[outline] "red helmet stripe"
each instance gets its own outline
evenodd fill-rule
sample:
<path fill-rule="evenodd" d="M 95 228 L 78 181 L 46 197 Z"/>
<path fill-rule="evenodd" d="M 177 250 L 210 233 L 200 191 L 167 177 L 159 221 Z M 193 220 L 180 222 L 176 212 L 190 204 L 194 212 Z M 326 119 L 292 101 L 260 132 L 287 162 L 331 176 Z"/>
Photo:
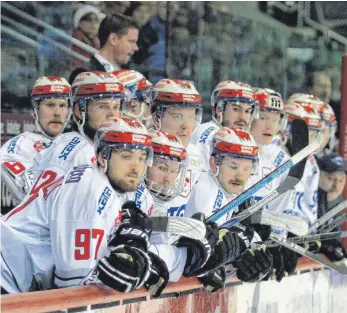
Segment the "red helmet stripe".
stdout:
<path fill-rule="evenodd" d="M 101 139 L 104 141 L 112 143 L 124 143 L 135 144 L 139 144 L 147 146 L 152 146 L 152 140 L 151 136 L 141 134 L 133 133 L 129 133 L 113 131 L 108 131 L 103 135 Z"/>

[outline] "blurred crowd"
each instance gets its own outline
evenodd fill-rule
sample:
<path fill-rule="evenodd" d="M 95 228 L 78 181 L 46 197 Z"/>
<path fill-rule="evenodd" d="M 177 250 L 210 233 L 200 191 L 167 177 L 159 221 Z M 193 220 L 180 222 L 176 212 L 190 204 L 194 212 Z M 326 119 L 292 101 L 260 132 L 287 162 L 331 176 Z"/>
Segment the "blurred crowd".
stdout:
<path fill-rule="evenodd" d="M 79 1 L 70 3 L 60 1 L 58 6 L 51 2 L 41 2 L 40 4 L 26 3 L 17 4 L 20 8 L 31 14 L 64 31 L 87 45 L 97 50 L 101 47 L 97 36 L 100 23 L 106 14 L 121 13 L 134 18 L 140 26 L 138 45 L 139 49 L 133 56 L 131 62 L 125 67 L 140 71 L 153 83 L 164 77 L 173 77 L 193 81 L 202 93 L 202 97 L 206 103 L 213 87 L 220 81 L 231 77 L 236 80 L 245 81 L 254 86 L 270 86 L 286 95 L 298 92 L 308 92 L 313 87 L 312 76 L 315 71 L 323 72 L 328 78 L 330 86 L 329 98 L 339 121 L 340 81 L 341 54 L 336 46 L 328 46 L 324 40 L 319 39 L 317 45 L 308 59 L 292 56 L 288 51 L 298 39 L 276 28 L 219 10 L 212 2 L 202 2 L 128 1 Z M 37 40 L 42 44 L 36 49 L 34 57 L 20 49 L 13 49 L 13 45 L 2 49 L 3 58 L 8 66 L 4 65 L 2 87 L 3 105 L 5 110 L 16 112 L 29 107 L 28 86 L 32 86 L 34 77 L 53 70 L 62 76 L 67 77 L 71 70 L 85 62 L 68 55 L 48 43 L 45 38 L 52 38 L 66 45 L 70 45 L 74 51 L 87 58 L 92 54 L 58 37 L 51 30 L 39 29 L 42 35 Z M 298 42 L 305 43 L 305 38 L 301 38 Z"/>

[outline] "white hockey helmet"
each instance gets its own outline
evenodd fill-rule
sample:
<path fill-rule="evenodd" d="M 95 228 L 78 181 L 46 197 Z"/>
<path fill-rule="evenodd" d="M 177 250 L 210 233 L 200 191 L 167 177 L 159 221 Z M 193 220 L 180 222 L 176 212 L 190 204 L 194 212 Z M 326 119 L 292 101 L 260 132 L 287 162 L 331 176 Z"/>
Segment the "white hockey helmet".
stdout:
<path fill-rule="evenodd" d="M 284 109 L 285 104 L 281 94 L 273 90 L 266 88 L 257 88 L 256 90 L 255 88 L 254 96 L 258 103 L 258 107 L 260 111 L 267 111 L 279 113 L 281 115 L 280 126 L 280 131 L 284 131 L 286 129 L 287 123 L 288 122 L 287 115 Z"/>
<path fill-rule="evenodd" d="M 288 123 L 287 132 L 289 132 L 291 123 L 295 119 L 300 119 L 305 121 L 309 129 L 315 130 L 319 132 L 322 130 L 322 121 L 320 113 L 318 111 L 317 104 L 322 102 L 317 97 L 311 98 L 314 96 L 302 94 L 295 94 L 289 98 L 285 106 L 285 111 L 288 115 Z"/>
<path fill-rule="evenodd" d="M 154 85 L 152 92 L 152 98 L 151 113 L 155 112 L 159 122 L 159 131 L 161 127 L 161 119 L 164 113 L 165 109 L 169 107 L 180 108 L 192 108 L 196 109 L 196 117 L 197 115 L 195 126 L 196 128 L 201 122 L 202 116 L 201 97 L 192 82 L 187 81 L 183 80 L 171 79 L 162 79 Z"/>
<path fill-rule="evenodd" d="M 97 131 L 94 139 L 94 143 L 96 155 L 100 154 L 106 160 L 110 159 L 112 151 L 120 149 L 129 149 L 144 150 L 148 152 L 147 162 L 147 166 L 151 166 L 153 158 L 153 150 L 151 137 L 146 129 L 139 121 L 126 118 L 118 118 L 112 117 L 105 120 Z"/>
<path fill-rule="evenodd" d="M 233 128 L 222 127 L 214 136 L 213 139 L 213 147 L 211 155 L 215 157 L 216 163 L 217 165 L 221 165 L 224 156 L 228 156 L 238 158 L 243 158 L 253 160 L 253 165 L 252 174 L 256 173 L 258 168 L 258 147 L 253 137 L 247 132 Z M 214 175 L 218 175 L 218 173 Z"/>
<path fill-rule="evenodd" d="M 324 102 L 321 99 L 313 95 L 301 93 L 294 93 L 294 94 L 290 96 L 287 102 L 295 102 L 306 103 L 312 105 L 320 105 Z"/>
<path fill-rule="evenodd" d="M 222 126 L 223 120 L 222 122 L 223 114 L 225 108 L 228 103 L 247 104 L 251 106 L 252 110 L 252 117 L 256 118 L 257 111 L 256 110 L 257 106 L 257 102 L 254 97 L 254 93 L 251 87 L 247 84 L 239 82 L 235 82 L 230 80 L 222 81 L 215 87 L 212 93 L 211 98 L 211 102 L 212 118 L 218 125 Z"/>
<path fill-rule="evenodd" d="M 153 155 L 154 163 L 162 160 L 165 162 L 174 162 L 179 164 L 179 170 L 177 174 L 176 178 L 174 182 L 168 186 L 163 186 L 161 183 L 155 182 L 149 178 L 149 174 L 148 171 L 144 181 L 147 187 L 151 194 L 159 199 L 164 201 L 168 201 L 174 198 L 180 194 L 183 190 L 185 181 L 187 167 L 186 156 L 186 151 L 178 137 L 156 130 L 152 130 L 150 134 L 152 138 Z"/>
<path fill-rule="evenodd" d="M 151 97 L 152 85 L 141 73 L 134 70 L 122 69 L 112 72 L 118 80 L 118 81 L 124 85 L 126 92 L 126 103 L 124 113 L 132 118 L 139 119 L 143 117 L 144 109 L 144 105 L 150 106 L 151 102 Z M 137 105 L 140 105 L 140 112 L 137 114 L 132 113 L 131 110 L 132 100 L 137 101 Z"/>
<path fill-rule="evenodd" d="M 112 73 L 98 72 L 84 72 L 77 75 L 72 85 L 73 91 L 73 106 L 78 105 L 79 110 L 82 116 L 82 119 L 80 119 L 74 114 L 74 119 L 79 128 L 80 133 L 84 134 L 83 127 L 85 123 L 85 116 L 89 100 L 108 99 L 120 99 L 120 110 L 121 116 L 124 108 L 125 92 L 124 85 L 120 83 Z"/>
<path fill-rule="evenodd" d="M 38 108 L 40 101 L 50 98 L 65 99 L 68 101 L 69 111 L 65 124 L 63 129 L 64 129 L 69 120 L 71 113 L 71 87 L 65 78 L 58 76 L 42 76 L 37 79 L 33 87 L 31 95 L 32 104 L 34 112 L 35 123 L 37 130 L 47 137 L 51 138 L 42 128 L 39 121 Z"/>

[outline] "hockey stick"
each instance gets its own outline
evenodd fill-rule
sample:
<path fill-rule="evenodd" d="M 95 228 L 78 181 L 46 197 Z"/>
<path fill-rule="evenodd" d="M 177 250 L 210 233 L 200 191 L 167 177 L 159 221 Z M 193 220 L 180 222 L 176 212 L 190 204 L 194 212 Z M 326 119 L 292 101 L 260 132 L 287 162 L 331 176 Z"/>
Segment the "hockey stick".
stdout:
<path fill-rule="evenodd" d="M 199 240 L 205 237 L 206 232 L 206 228 L 204 224 L 200 221 L 195 219 L 185 217 L 163 216 L 156 217 L 149 217 L 152 222 L 152 229 L 153 231 L 169 233 L 187 237 L 193 239 Z"/>
<path fill-rule="evenodd" d="M 336 231 L 338 232 L 324 233 L 319 234 L 304 236 L 300 237 L 296 237 L 288 238 L 288 241 L 291 242 L 298 244 L 299 243 L 306 243 L 316 241 L 320 241 L 334 239 L 338 239 L 347 237 L 347 231 Z"/>
<path fill-rule="evenodd" d="M 229 220 L 229 227 L 230 227 L 246 218 L 277 197 L 287 191 L 292 189 L 301 179 L 305 166 L 305 158 L 320 147 L 320 142 L 318 139 L 309 145 L 308 145 L 308 131 L 306 123 L 301 120 L 295 120 L 292 124 L 292 129 L 293 135 L 296 139 L 296 143 L 303 149 L 296 149 L 298 152 L 268 175 L 263 178 L 251 187 L 242 193 L 232 201 L 210 216 L 206 221 L 216 221 L 244 202 L 266 185 L 289 169 L 290 169 L 288 175 L 282 184 L 275 190 L 270 193 L 256 204 L 242 212 L 235 217 Z"/>
<path fill-rule="evenodd" d="M 347 273 L 347 266 L 346 262 L 331 262 L 327 260 L 326 260 L 321 256 L 312 252 L 308 251 L 308 248 L 304 248 L 292 242 L 285 238 L 281 238 L 271 237 L 271 240 L 293 251 L 314 261 L 324 265 L 328 268 L 336 271 L 342 274 L 346 275 Z"/>
<path fill-rule="evenodd" d="M 335 228 L 340 226 L 343 222 L 347 220 L 347 215 L 345 212 L 344 214 L 340 216 L 335 218 L 332 222 L 322 226 L 318 229 L 318 233 L 324 233 L 329 232 Z"/>
<path fill-rule="evenodd" d="M 319 227 L 325 223 L 331 218 L 333 217 L 347 207 L 347 200 L 345 200 L 339 204 L 329 211 L 315 222 L 309 229 L 309 234 L 314 233 L 318 228 Z"/>
<path fill-rule="evenodd" d="M 267 210 L 263 210 L 251 216 L 251 224 L 259 224 L 268 225 L 280 228 L 288 231 L 298 236 L 302 236 L 306 235 L 308 230 L 308 226 L 306 222 L 300 218 L 296 216 L 289 215 L 284 213 L 276 212 L 272 212 Z"/>

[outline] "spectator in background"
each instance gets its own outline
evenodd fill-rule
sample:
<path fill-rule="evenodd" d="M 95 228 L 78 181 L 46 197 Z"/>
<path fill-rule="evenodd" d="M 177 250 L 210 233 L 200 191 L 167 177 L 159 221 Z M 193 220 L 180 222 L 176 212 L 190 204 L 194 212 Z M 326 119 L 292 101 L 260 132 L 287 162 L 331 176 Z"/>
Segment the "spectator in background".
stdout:
<path fill-rule="evenodd" d="M 166 34 L 167 6 L 170 6 L 170 19 L 174 18 L 176 14 L 176 7 L 170 2 L 159 1 L 157 4 L 157 10 L 155 15 L 141 28 L 139 38 L 139 51 L 134 54 L 134 62 L 137 64 L 142 64 L 151 70 L 148 72 L 143 71 L 142 73 L 154 84 L 164 77 L 166 77 Z"/>
<path fill-rule="evenodd" d="M 137 42 L 139 34 L 139 27 L 137 22 L 133 18 L 120 14 L 112 14 L 112 15 L 105 17 L 101 23 L 99 28 L 98 37 L 100 41 L 100 50 L 96 53 L 94 55 L 89 62 L 83 64 L 79 67 L 72 71 L 69 80 L 71 84 L 75 78 L 79 73 L 90 71 L 100 71 L 111 72 L 120 68 L 120 66 L 128 63 L 131 57 L 138 49 Z"/>
<path fill-rule="evenodd" d="M 338 204 L 343 201 L 342 195 L 346 181 L 347 165 L 342 156 L 336 153 L 332 153 L 324 156 L 317 160 L 320 170 L 320 181 L 319 185 L 320 189 L 326 193 L 327 208 L 326 212 L 320 210 L 321 215 L 323 215 Z M 322 203 L 326 202 L 325 201 L 324 197 L 318 197 L 324 200 L 320 202 Z"/>
<path fill-rule="evenodd" d="M 130 16 L 131 16 L 136 20 L 140 27 L 141 27 L 146 24 L 152 15 L 153 11 L 150 5 L 149 5 L 145 2 L 133 1 L 135 2 L 132 2 L 130 7 L 124 12 L 125 15 Z"/>
<path fill-rule="evenodd" d="M 331 99 L 332 87 L 331 77 L 330 76 L 327 72 L 323 71 L 314 71 L 308 78 L 309 93 L 316 96 L 322 100 L 323 101 L 329 103 Z"/>
<path fill-rule="evenodd" d="M 126 11 L 130 6 L 132 1 L 106 1 L 104 2 L 108 15 L 117 14 L 124 14 Z"/>
<path fill-rule="evenodd" d="M 98 36 L 97 37 L 100 24 L 101 13 L 98 8 L 90 5 L 83 5 L 76 11 L 73 18 L 74 30 L 71 36 L 94 48 L 98 50 L 100 49 L 100 42 Z M 74 45 L 72 46 L 72 50 L 88 58 L 92 58 L 92 54 Z M 83 61 L 77 60 L 79 59 L 74 59 L 73 64 L 74 67 L 77 67 L 83 64 Z"/>

